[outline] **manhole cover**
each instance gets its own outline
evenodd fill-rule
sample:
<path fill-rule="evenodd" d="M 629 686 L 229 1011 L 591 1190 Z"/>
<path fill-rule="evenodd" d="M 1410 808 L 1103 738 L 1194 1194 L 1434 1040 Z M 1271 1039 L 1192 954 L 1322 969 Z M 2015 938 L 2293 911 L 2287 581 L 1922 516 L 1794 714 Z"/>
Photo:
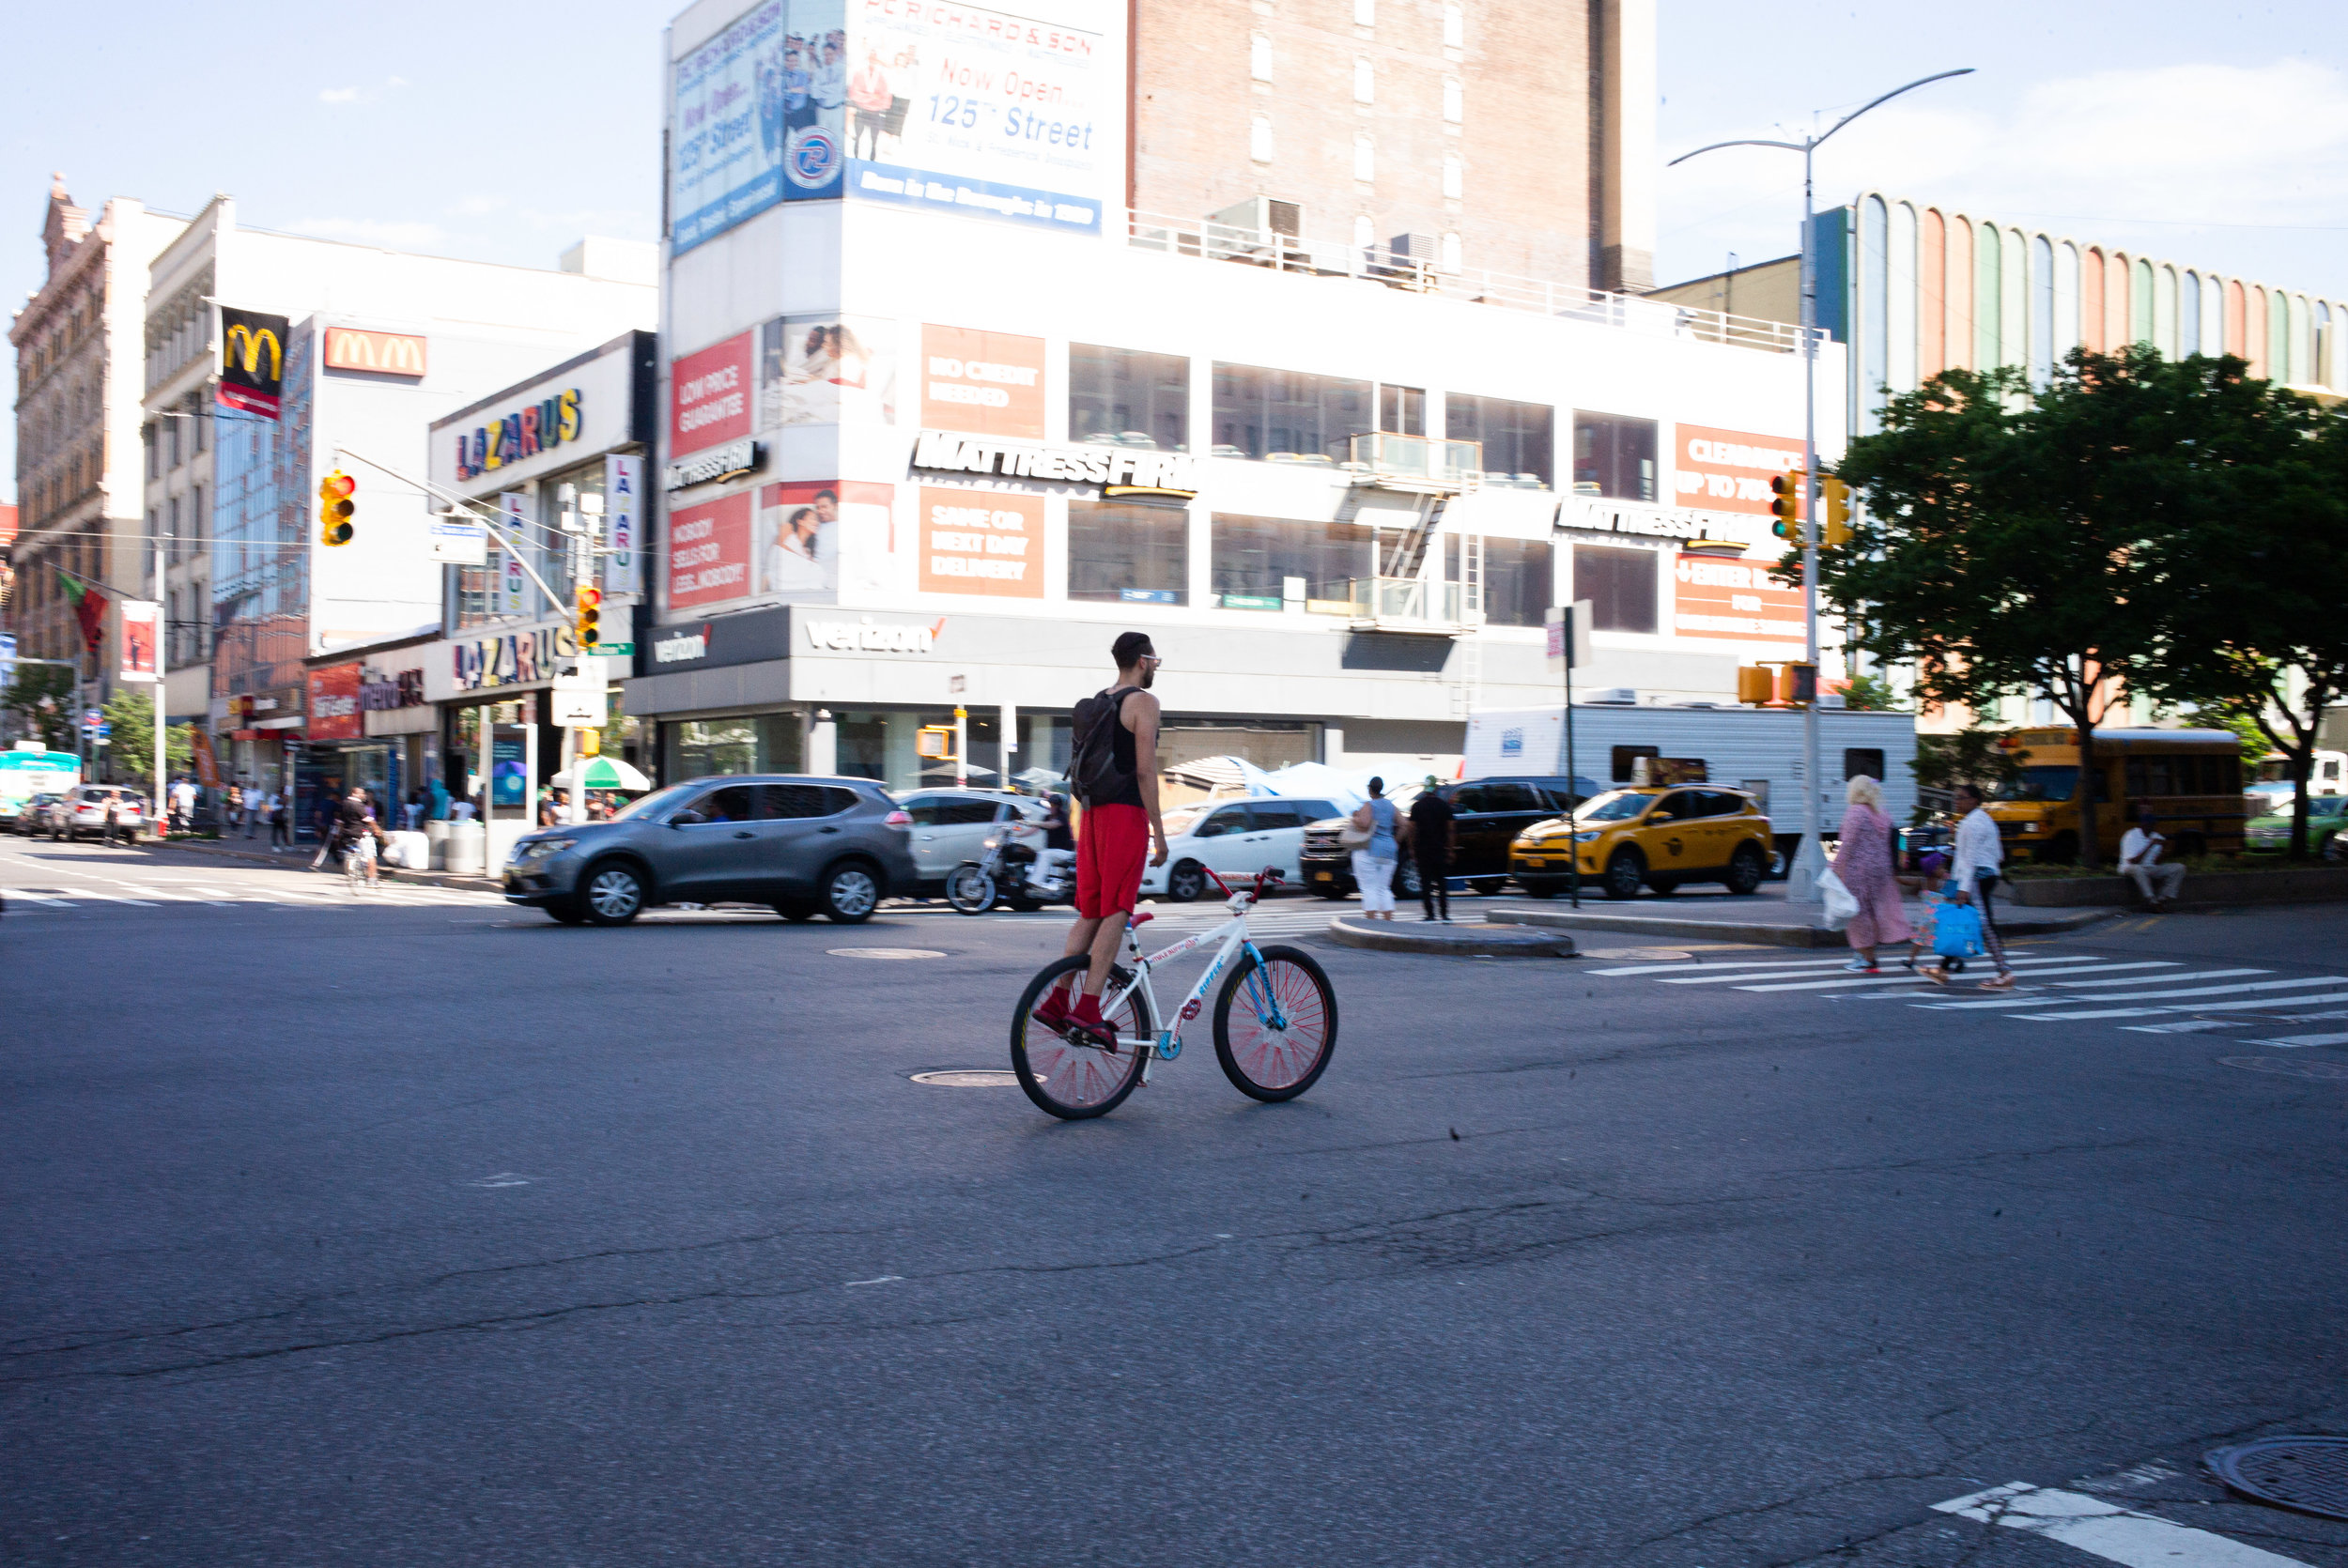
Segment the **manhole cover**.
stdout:
<path fill-rule="evenodd" d="M 2206 1453 L 2204 1462 L 2228 1486 L 2261 1500 L 2294 1510 L 2338 1519 L 2348 1519 L 2348 1437 L 2284 1436 L 2220 1449 Z"/>
<path fill-rule="evenodd" d="M 2274 1057 L 2237 1056 L 2218 1059 L 2222 1065 L 2249 1070 L 2304 1079 L 2338 1081 L 2348 1081 L 2348 1064 Z"/>
<path fill-rule="evenodd" d="M 943 951 L 905 947 L 865 946 L 827 950 L 831 955 L 875 960 L 916 960 L 937 959 L 947 956 Z"/>
<path fill-rule="evenodd" d="M 911 1082 L 937 1086 L 968 1087 L 998 1087 L 1016 1086 L 1017 1079 L 1012 1071 L 1000 1069 L 942 1069 L 910 1074 Z"/>

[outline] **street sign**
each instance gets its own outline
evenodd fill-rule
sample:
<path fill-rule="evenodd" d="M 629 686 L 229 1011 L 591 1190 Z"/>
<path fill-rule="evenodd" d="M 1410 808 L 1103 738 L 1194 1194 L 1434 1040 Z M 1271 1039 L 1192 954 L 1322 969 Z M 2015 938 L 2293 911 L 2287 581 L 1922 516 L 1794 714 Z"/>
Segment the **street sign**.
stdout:
<path fill-rule="evenodd" d="M 438 562 L 477 566 L 486 564 L 487 545 L 487 526 L 475 520 L 451 514 L 436 514 L 428 520 L 426 531 L 429 559 Z"/>
<path fill-rule="evenodd" d="M 559 680 L 554 683 L 550 693 L 551 719 L 556 727 L 575 729 L 602 729 L 608 720 L 608 688 L 602 681 Z"/>
<path fill-rule="evenodd" d="M 1568 665 L 1574 668 L 1586 668 L 1592 659 L 1591 638 L 1592 601 L 1581 600 L 1568 607 L 1552 607 L 1546 612 L 1547 654 L 1551 674 L 1562 673 Z"/>

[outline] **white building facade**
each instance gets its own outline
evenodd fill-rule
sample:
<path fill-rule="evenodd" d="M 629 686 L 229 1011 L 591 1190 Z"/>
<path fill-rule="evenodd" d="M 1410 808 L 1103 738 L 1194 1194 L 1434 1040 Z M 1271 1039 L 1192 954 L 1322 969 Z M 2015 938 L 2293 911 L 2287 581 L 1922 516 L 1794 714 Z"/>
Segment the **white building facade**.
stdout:
<path fill-rule="evenodd" d="M 955 768 L 919 755 L 919 731 L 962 719 L 973 779 L 1064 762 L 1071 705 L 1109 680 L 1108 643 L 1129 626 L 1149 631 L 1163 656 L 1168 762 L 1212 754 L 1445 774 L 1459 761 L 1470 708 L 1555 700 L 1541 621 L 1552 604 L 1594 603 L 1596 663 L 1577 679 L 1654 700 L 1733 701 L 1738 664 L 1801 656 L 1800 594 L 1771 580 L 1768 477 L 1800 463 L 1803 365 L 1792 330 L 1382 252 L 1291 242 L 1269 221 L 1135 222 L 1123 206 L 1124 8 L 1074 3 L 934 38 L 889 7 L 832 17 L 708 0 L 671 27 L 672 208 L 663 286 L 661 500 L 630 715 L 658 725 L 661 776 L 796 767 L 874 776 L 896 788 L 942 781 Z M 728 71 L 755 83 L 761 47 L 789 52 L 840 38 L 855 69 L 836 130 L 818 96 L 770 123 L 755 94 L 728 91 Z M 945 72 L 980 84 L 942 125 Z M 1844 372 L 1830 343 L 1818 374 L 1831 387 Z M 1821 451 L 1840 450 L 1831 399 Z"/>

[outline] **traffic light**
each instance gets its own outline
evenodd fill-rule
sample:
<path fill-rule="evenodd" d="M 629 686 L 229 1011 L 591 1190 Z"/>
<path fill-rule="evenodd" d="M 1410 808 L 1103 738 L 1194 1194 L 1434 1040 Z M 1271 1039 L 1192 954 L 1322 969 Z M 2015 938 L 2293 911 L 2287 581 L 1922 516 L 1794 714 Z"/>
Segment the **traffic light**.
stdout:
<path fill-rule="evenodd" d="M 1793 544 L 1800 540 L 1801 500 L 1804 470 L 1790 470 L 1773 477 L 1770 483 L 1773 499 L 1770 509 L 1776 519 L 1772 526 L 1773 534 Z"/>
<path fill-rule="evenodd" d="M 1737 696 L 1738 703 L 1765 705 L 1774 700 L 1774 682 L 1769 669 L 1756 667 L 1739 667 L 1737 672 Z"/>
<path fill-rule="evenodd" d="M 602 595 L 598 589 L 582 586 L 576 590 L 575 638 L 580 653 L 594 653 L 599 641 L 600 606 Z"/>
<path fill-rule="evenodd" d="M 320 543 L 331 547 L 348 545 L 354 535 L 353 517 L 356 509 L 351 498 L 355 491 L 355 479 L 339 469 L 334 469 L 318 485 Z"/>
<path fill-rule="evenodd" d="M 1821 543 L 1824 547 L 1836 548 L 1847 544 L 1852 536 L 1850 522 L 1850 488 L 1846 482 L 1829 475 L 1820 480 L 1823 518 Z"/>

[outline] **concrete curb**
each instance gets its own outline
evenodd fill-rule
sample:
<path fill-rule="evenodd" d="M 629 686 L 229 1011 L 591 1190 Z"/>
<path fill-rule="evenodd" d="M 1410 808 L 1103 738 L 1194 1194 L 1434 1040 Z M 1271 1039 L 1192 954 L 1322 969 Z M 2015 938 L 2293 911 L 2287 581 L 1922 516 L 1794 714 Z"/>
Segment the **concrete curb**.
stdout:
<path fill-rule="evenodd" d="M 1633 933 L 1652 938 L 1708 939 L 1724 942 L 1812 948 L 1845 946 L 1844 933 L 1808 925 L 1723 921 L 1538 909 L 1497 908 L 1487 913 L 1493 924 L 1531 926 L 1546 929 L 1602 930 Z M 2074 931 L 2128 913 L 2119 909 L 2088 909 L 2015 918 L 2000 917 L 1998 928 L 2001 936 L 2050 935 Z"/>
<path fill-rule="evenodd" d="M 315 849 L 292 855 L 283 855 L 264 851 L 229 848 L 215 842 L 184 840 L 159 843 L 142 839 L 141 847 L 185 851 L 224 858 L 231 858 L 288 869 L 302 870 Z M 386 880 L 490 892 L 502 892 L 502 883 L 493 879 L 378 865 L 378 874 Z"/>
<path fill-rule="evenodd" d="M 1341 945 L 1372 950 L 1465 957 L 1572 957 L 1578 952 L 1571 936 L 1523 930 L 1496 930 L 1489 926 L 1447 926 L 1426 922 L 1405 925 L 1341 915 L 1331 919 L 1326 934 Z"/>

